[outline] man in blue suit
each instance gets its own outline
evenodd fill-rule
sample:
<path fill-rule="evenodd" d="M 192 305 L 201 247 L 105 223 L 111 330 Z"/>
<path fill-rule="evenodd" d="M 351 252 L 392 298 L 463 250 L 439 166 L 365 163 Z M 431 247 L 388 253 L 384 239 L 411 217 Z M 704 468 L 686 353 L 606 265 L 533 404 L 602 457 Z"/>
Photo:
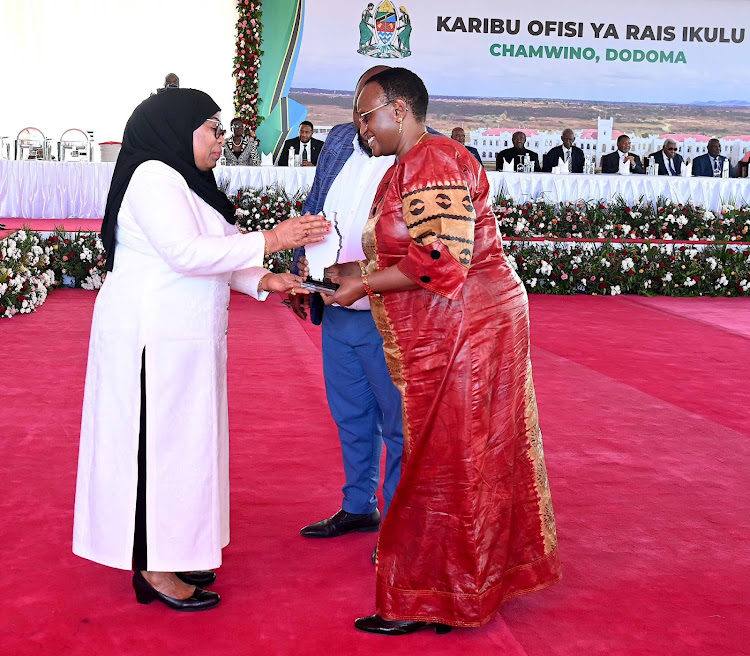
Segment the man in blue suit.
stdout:
<path fill-rule="evenodd" d="M 702 177 L 721 177 L 724 164 L 728 160 L 725 156 L 721 155 L 721 144 L 719 139 L 713 138 L 709 140 L 707 148 L 707 154 L 697 157 L 693 160 L 692 175 Z M 729 177 L 735 177 L 735 172 L 729 163 Z"/>
<path fill-rule="evenodd" d="M 345 480 L 341 509 L 332 516 L 302 528 L 300 533 L 307 538 L 333 538 L 355 531 L 364 532 L 378 531 L 381 521 L 376 494 L 379 485 L 381 454 L 384 442 L 387 449 L 385 478 L 383 482 L 384 514 L 387 510 L 400 477 L 403 437 L 401 396 L 391 379 L 384 357 L 382 339 L 369 310 L 369 298 L 362 299 L 351 308 L 334 306 L 324 307 L 319 298 L 311 300 L 311 321 L 322 324 L 322 348 L 324 377 L 329 408 L 337 426 L 343 457 Z M 315 179 L 302 211 L 319 215 L 323 210 L 330 218 L 335 214 L 342 239 L 340 261 L 355 261 L 363 258 L 361 236 L 380 180 L 394 161 L 393 157 L 375 157 L 359 135 L 359 116 L 356 110 L 356 98 L 369 77 L 389 67 L 377 66 L 365 71 L 355 89 L 353 122 L 335 126 L 328 135 L 318 160 Z M 304 320 L 307 316 L 298 296 L 290 296 L 289 301 L 296 315 Z M 303 249 L 295 251 L 295 263 L 303 254 Z"/>
<path fill-rule="evenodd" d="M 472 146 L 465 144 L 466 138 L 464 129 L 460 127 L 455 127 L 452 131 L 451 135 L 451 139 L 452 139 L 465 146 L 465 147 L 477 160 L 481 166 L 482 162 L 480 156 L 477 149 Z"/>
<path fill-rule="evenodd" d="M 676 141 L 672 139 L 666 139 L 661 150 L 651 154 L 648 158 L 653 158 L 658 166 L 658 175 L 669 176 L 680 176 L 682 171 L 683 159 L 678 153 L 678 145 Z"/>

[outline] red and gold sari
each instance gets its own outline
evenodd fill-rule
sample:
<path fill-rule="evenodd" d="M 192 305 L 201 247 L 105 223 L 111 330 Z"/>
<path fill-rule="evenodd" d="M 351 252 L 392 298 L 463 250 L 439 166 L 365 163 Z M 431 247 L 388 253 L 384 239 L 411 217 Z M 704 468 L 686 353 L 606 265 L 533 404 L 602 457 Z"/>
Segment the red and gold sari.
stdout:
<path fill-rule="evenodd" d="M 556 532 L 539 425 L 529 353 L 528 304 L 525 289 L 506 258 L 491 209 L 487 177 L 476 160 L 464 148 L 447 138 L 433 137 L 415 146 L 387 172 L 379 187 L 363 239 L 370 273 L 395 265 L 421 288 L 387 293 L 372 302 L 373 315 L 383 336 L 386 357 L 394 382 L 402 392 L 405 443 L 401 479 L 381 530 L 378 548 L 376 610 L 385 619 L 434 621 L 471 628 L 487 623 L 506 599 L 547 587 L 560 579 Z"/>

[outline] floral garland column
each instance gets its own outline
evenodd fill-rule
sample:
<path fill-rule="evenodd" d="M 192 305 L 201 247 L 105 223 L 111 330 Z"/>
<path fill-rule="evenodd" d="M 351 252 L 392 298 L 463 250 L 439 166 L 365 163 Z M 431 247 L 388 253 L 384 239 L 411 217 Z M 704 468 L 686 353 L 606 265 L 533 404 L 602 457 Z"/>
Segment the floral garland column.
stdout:
<path fill-rule="evenodd" d="M 254 137 L 258 126 L 263 119 L 257 115 L 257 106 L 260 101 L 258 93 L 258 78 L 261 57 L 263 53 L 260 47 L 262 42 L 261 3 L 259 0 L 238 0 L 238 20 L 237 25 L 236 48 L 233 71 L 236 85 L 234 97 L 235 114 L 241 118 L 248 127 L 249 134 Z"/>

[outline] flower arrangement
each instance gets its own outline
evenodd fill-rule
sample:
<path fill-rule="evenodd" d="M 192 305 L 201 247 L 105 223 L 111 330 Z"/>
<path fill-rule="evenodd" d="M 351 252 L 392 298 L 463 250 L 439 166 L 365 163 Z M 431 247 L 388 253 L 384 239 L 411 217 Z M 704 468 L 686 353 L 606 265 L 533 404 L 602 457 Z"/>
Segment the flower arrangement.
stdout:
<path fill-rule="evenodd" d="M 517 204 L 506 198 L 497 198 L 495 209 L 509 259 L 530 292 L 557 294 L 628 294 L 684 296 L 750 296 L 750 208 L 727 205 L 717 212 L 661 200 L 655 207 L 642 201 L 631 206 L 618 199 L 609 202 L 550 203 L 536 202 Z M 32 312 L 45 301 L 49 289 L 59 283 L 63 275 L 72 277 L 74 285 L 93 290 L 101 288 L 104 276 L 105 251 L 97 233 L 65 233 L 59 230 L 47 239 L 27 228 L 0 238 L 0 319 Z M 291 194 L 280 187 L 242 189 L 228 197 L 235 204 L 238 228 L 245 232 L 272 229 L 282 221 L 301 213 L 307 192 Z M 291 250 L 266 257 L 265 266 L 276 272 L 288 271 L 292 259 Z M 691 244 L 696 240 L 716 242 L 712 244 Z M 576 238 L 583 241 L 552 241 Z"/>
<path fill-rule="evenodd" d="M 61 278 L 65 275 L 70 281 L 70 285 L 91 290 L 99 289 L 103 282 L 106 256 L 102 242 L 98 234 L 91 232 L 76 232 L 72 236 L 57 228 L 54 235 L 48 238 L 48 243 L 51 248 L 51 267 L 54 271 L 59 272 Z"/>
<path fill-rule="evenodd" d="M 237 0 L 238 14 L 236 48 L 234 60 L 233 75 L 235 79 L 234 103 L 236 115 L 241 118 L 248 128 L 249 134 L 254 137 L 257 129 L 263 118 L 257 115 L 257 106 L 260 100 L 258 93 L 258 78 L 263 52 L 260 47 L 262 42 L 261 4 L 260 0 Z"/>
<path fill-rule="evenodd" d="M 656 206 L 642 199 L 631 206 L 619 196 L 609 203 L 579 201 L 575 203 L 569 202 L 551 203 L 536 201 L 517 204 L 503 195 L 496 197 L 494 209 L 501 232 L 507 236 L 528 238 L 629 239 L 741 242 L 750 240 L 750 207 L 725 206 L 716 214 L 702 207 L 675 203 L 664 199 L 658 199 Z"/>
<path fill-rule="evenodd" d="M 618 295 L 624 293 L 676 296 L 750 296 L 750 250 L 734 248 L 728 245 L 711 245 L 704 248 L 682 245 L 645 243 L 637 244 L 554 242 L 536 242 L 512 241 L 505 243 L 504 248 L 513 266 L 530 292 L 557 294 L 573 294 L 577 293 Z"/>
<path fill-rule="evenodd" d="M 243 232 L 270 230 L 283 221 L 289 218 L 300 215 L 306 196 L 306 192 L 300 191 L 290 195 L 283 187 L 274 186 L 263 189 L 239 189 L 236 194 L 229 195 L 230 200 L 234 203 L 236 208 L 237 226 Z M 292 262 L 292 251 L 282 251 L 267 256 L 264 262 L 264 266 L 274 272 L 287 272 Z"/>
<path fill-rule="evenodd" d="M 10 318 L 17 314 L 24 314 L 32 312 L 46 300 L 48 289 L 55 284 L 55 274 L 50 268 L 50 247 L 44 243 L 39 233 L 23 229 L 0 239 L 0 318 Z"/>

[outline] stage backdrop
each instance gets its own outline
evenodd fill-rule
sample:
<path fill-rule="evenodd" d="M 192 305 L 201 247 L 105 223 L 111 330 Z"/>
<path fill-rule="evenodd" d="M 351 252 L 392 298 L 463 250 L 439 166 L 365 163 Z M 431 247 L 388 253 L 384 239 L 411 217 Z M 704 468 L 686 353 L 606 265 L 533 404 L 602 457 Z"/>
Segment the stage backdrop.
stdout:
<path fill-rule="evenodd" d="M 400 0 L 403 4 L 384 2 L 306 0 L 301 50 L 294 73 L 291 96 L 311 105 L 309 93 L 299 94 L 300 90 L 314 90 L 318 93 L 352 89 L 361 72 L 379 61 L 412 69 L 423 78 L 432 96 L 523 99 L 530 101 L 550 99 L 595 102 L 687 104 L 698 108 L 718 103 L 733 107 L 750 107 L 748 64 L 750 60 L 750 3 L 746 0 L 615 0 L 513 3 L 482 0 Z M 329 114 L 316 113 L 317 122 L 333 123 L 341 121 L 343 113 L 332 106 Z"/>

